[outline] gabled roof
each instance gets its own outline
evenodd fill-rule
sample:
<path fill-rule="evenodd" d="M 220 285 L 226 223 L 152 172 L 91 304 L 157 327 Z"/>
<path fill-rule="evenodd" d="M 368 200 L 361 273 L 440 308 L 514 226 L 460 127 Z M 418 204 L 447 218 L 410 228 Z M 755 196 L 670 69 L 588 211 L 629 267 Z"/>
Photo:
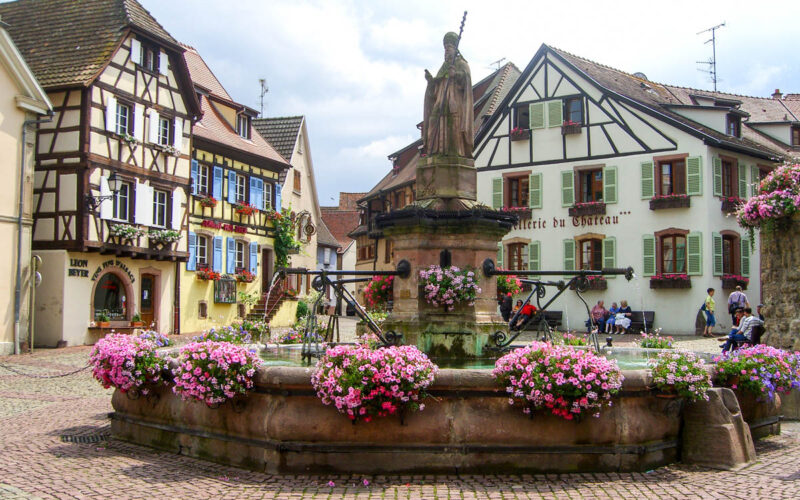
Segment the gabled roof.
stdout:
<path fill-rule="evenodd" d="M 177 41 L 135 0 L 82 0 L 78 1 L 50 0 L 19 0 L 0 4 L 0 15 L 9 26 L 8 30 L 34 74 L 45 89 L 90 84 L 105 66 L 129 29 L 140 31 L 180 51 Z"/>
<path fill-rule="evenodd" d="M 324 219 L 320 219 L 317 228 L 317 244 L 320 245 L 330 247 L 338 248 L 341 246 L 337 240 L 331 233 L 324 221 Z"/>
<path fill-rule="evenodd" d="M 4 68 L 18 89 L 14 97 L 18 108 L 43 115 L 52 113 L 52 105 L 47 95 L 37 81 L 5 29 L 5 23 L 0 20 L 0 68 Z"/>
<path fill-rule="evenodd" d="M 184 58 L 187 64 L 193 83 L 212 95 L 220 97 L 229 101 L 233 100 L 197 51 L 197 50 L 190 46 L 182 44 L 180 45 L 186 49 L 184 53 Z"/>
<path fill-rule="evenodd" d="M 353 239 L 348 234 L 358 226 L 360 213 L 356 206 L 343 208 L 340 202 L 340 206 L 334 207 L 321 207 L 321 214 L 323 220 L 333 236 L 344 250 Z"/>
<path fill-rule="evenodd" d="M 262 118 L 253 120 L 253 124 L 257 131 L 285 158 L 290 161 L 304 120 L 304 116 L 293 116 L 289 117 L 282 117 Z"/>

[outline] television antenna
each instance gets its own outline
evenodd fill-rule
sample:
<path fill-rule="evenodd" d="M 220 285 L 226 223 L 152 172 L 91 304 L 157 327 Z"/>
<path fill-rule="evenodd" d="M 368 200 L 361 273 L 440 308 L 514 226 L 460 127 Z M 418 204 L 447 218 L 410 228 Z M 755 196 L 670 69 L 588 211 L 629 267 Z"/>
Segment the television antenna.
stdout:
<path fill-rule="evenodd" d="M 506 61 L 506 57 L 503 57 L 491 63 L 490 62 L 488 68 L 492 69 L 496 70 L 495 71 L 499 69 L 504 61 Z"/>
<path fill-rule="evenodd" d="M 718 84 L 716 57 L 716 39 L 715 34 L 716 30 L 726 25 L 726 23 L 724 22 L 715 26 L 697 33 L 699 35 L 711 31 L 711 38 L 703 43 L 705 44 L 712 43 L 712 57 L 707 61 L 697 61 L 697 63 L 707 65 L 707 68 L 699 69 L 698 70 L 709 74 L 713 83 L 715 93 L 717 90 L 717 82 Z"/>
<path fill-rule="evenodd" d="M 264 97 L 269 91 L 269 89 L 264 78 L 259 79 L 260 89 L 260 97 L 259 95 L 260 103 L 260 116 L 264 117 L 263 116 L 264 110 Z"/>

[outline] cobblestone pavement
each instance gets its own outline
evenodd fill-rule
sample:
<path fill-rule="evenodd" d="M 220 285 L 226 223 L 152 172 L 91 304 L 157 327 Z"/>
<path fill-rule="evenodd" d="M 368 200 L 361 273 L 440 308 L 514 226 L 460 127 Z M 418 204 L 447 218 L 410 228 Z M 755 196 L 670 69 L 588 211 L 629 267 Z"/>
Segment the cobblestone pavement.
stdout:
<path fill-rule="evenodd" d="M 0 366 L 0 499 L 52 498 L 194 498 L 513 498 L 733 498 L 750 500 L 760 498 L 797 498 L 800 485 L 800 423 L 784 423 L 783 435 L 757 443 L 758 461 L 738 471 L 719 471 L 677 464 L 645 473 L 621 474 L 579 474 L 527 476 L 477 475 L 445 476 L 386 476 L 268 475 L 220 465 L 115 441 L 108 438 L 111 391 L 102 389 L 86 371 L 65 378 L 45 379 L 20 376 Z M 43 350 L 31 355 L 0 357 L 0 363 L 36 375 L 54 374 L 73 370 L 86 364 L 89 347 L 75 347 L 56 350 Z"/>

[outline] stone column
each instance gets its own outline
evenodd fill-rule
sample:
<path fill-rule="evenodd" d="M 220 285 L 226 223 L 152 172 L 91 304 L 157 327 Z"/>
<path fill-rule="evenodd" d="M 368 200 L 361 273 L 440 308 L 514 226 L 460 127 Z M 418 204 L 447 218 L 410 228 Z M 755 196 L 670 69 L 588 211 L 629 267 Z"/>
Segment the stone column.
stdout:
<path fill-rule="evenodd" d="M 790 220 L 778 223 L 779 227 L 769 233 L 761 234 L 761 268 L 762 300 L 764 304 L 765 326 L 765 334 L 762 341 L 769 345 L 789 350 L 800 350 L 800 306 L 796 300 L 800 293 L 800 217 L 794 217 Z"/>

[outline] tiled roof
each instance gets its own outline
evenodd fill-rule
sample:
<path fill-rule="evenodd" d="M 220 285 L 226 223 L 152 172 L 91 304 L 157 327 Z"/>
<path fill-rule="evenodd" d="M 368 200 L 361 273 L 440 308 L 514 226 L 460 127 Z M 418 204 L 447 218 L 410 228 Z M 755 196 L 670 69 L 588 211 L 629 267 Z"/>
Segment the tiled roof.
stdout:
<path fill-rule="evenodd" d="M 214 95 L 233 102 L 233 100 L 196 50 L 191 46 L 180 44 L 185 48 L 184 57 L 188 67 L 193 83 L 202 87 Z"/>
<path fill-rule="evenodd" d="M 0 16 L 9 25 L 8 30 L 27 63 L 44 88 L 89 84 L 111 57 L 125 31 L 130 27 L 136 28 L 172 44 L 178 44 L 161 25 L 135 0 L 19 0 L 0 4 Z"/>
<path fill-rule="evenodd" d="M 338 248 L 340 245 L 336 238 L 333 236 L 323 220 L 320 220 L 317 229 L 317 244 L 330 247 L 334 247 Z"/>
<path fill-rule="evenodd" d="M 351 232 L 358 226 L 359 218 L 359 211 L 356 209 L 346 210 L 342 210 L 337 207 L 321 207 L 321 216 L 333 236 L 342 248 L 346 247 L 353 239 L 347 234 Z"/>
<path fill-rule="evenodd" d="M 262 118 L 253 120 L 253 124 L 257 131 L 285 158 L 290 161 L 294 150 L 297 139 L 304 117 L 302 116 L 294 116 L 290 117 L 284 117 Z"/>

